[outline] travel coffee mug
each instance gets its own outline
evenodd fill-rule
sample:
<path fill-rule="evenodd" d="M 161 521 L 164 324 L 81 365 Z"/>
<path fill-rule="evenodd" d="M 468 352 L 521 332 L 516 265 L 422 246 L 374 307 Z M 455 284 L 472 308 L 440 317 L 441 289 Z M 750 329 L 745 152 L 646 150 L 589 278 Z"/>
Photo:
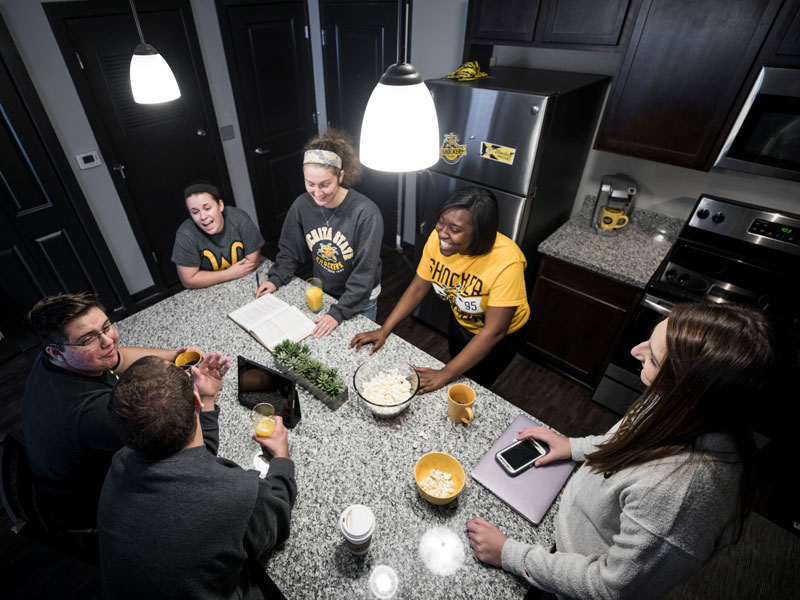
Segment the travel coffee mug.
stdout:
<path fill-rule="evenodd" d="M 339 526 L 345 540 L 347 546 L 351 553 L 355 555 L 364 555 L 368 550 L 375 527 L 375 518 L 373 513 L 368 507 L 356 504 L 346 508 L 341 515 L 339 521 Z"/>
<path fill-rule="evenodd" d="M 474 419 L 474 413 L 473 408 L 475 397 L 475 392 L 470 386 L 463 384 L 454 384 L 448 390 L 448 401 L 447 412 L 448 416 L 452 422 L 457 423 L 470 424 Z"/>

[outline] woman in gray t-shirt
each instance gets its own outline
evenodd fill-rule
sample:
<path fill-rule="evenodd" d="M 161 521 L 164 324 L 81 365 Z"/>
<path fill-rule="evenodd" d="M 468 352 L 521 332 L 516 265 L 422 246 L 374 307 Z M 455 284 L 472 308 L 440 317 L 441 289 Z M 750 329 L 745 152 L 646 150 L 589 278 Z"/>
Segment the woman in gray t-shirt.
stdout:
<path fill-rule="evenodd" d="M 191 184 L 184 191 L 184 197 L 190 216 L 178 229 L 171 259 L 176 265 L 179 278 L 185 288 L 202 288 L 239 278 L 252 273 L 259 264 L 260 250 L 264 243 L 264 239 L 248 215 L 243 211 L 231 206 L 226 207 L 216 188 L 206 182 Z"/>

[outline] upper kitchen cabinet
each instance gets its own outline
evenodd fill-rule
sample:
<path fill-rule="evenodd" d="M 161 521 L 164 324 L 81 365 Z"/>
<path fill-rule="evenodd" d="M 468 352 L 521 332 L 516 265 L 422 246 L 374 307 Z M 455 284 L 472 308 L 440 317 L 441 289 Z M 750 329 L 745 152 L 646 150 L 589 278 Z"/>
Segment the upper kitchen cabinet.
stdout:
<path fill-rule="evenodd" d="M 630 40 L 616 76 L 597 137 L 596 148 L 689 168 L 708 170 L 725 137 L 728 119 L 743 98 L 750 74 L 784 0 L 643 0 Z M 786 5 L 797 4 L 797 0 L 787 0 Z"/>
<path fill-rule="evenodd" d="M 469 10 L 465 48 L 465 59 L 489 57 L 493 44 L 597 50 L 617 50 L 623 42 L 625 32 L 630 30 L 640 0 L 471 0 Z"/>
<path fill-rule="evenodd" d="M 796 68 L 800 67 L 800 0 L 786 0 L 767 39 L 756 66 L 756 72 L 760 69 L 761 65 Z"/>

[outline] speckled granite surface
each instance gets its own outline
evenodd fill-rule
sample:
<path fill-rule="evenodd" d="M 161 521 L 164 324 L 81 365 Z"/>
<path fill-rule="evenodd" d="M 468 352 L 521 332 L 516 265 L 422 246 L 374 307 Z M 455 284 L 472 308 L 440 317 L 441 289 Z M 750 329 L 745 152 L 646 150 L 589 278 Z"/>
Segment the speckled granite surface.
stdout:
<path fill-rule="evenodd" d="M 683 225 L 683 220 L 649 211 L 634 211 L 628 226 L 618 231 L 616 236 L 600 236 L 594 230 L 591 221 L 595 200 L 594 196 L 587 196 L 580 212 L 540 244 L 538 249 L 543 254 L 571 263 L 602 275 L 642 289 L 656 270 L 677 237 Z"/>
<path fill-rule="evenodd" d="M 538 528 L 533 526 L 468 476 L 470 471 L 521 410 L 476 384 L 476 421 L 468 426 L 451 424 L 446 415 L 446 390 L 440 390 L 415 399 L 411 407 L 394 419 L 378 420 L 362 405 L 352 385 L 352 374 L 367 355 L 347 349 L 348 342 L 356 333 L 376 327 L 369 319 L 359 316 L 340 325 L 330 336 L 321 340 L 305 339 L 315 357 L 338 369 L 350 385 L 348 402 L 334 412 L 299 387 L 302 420 L 290 434 L 290 452 L 297 465 L 298 499 L 292 517 L 291 538 L 268 558 L 267 570 L 288 598 L 372 598 L 367 579 L 377 565 L 390 565 L 400 577 L 397 598 L 522 598 L 528 586 L 515 576 L 480 563 L 469 548 L 464 521 L 479 515 L 497 524 L 507 534 L 521 540 L 548 546 L 553 542 L 553 521 L 558 499 Z M 225 315 L 251 300 L 256 278 L 252 276 L 202 290 L 186 290 L 118 323 L 121 344 L 166 347 L 195 344 L 207 351 L 220 350 L 233 357 L 241 355 L 267 366 L 274 366 L 271 355 Z M 418 495 L 413 476 L 415 460 L 428 451 L 445 451 L 459 459 L 468 475 L 464 490 L 454 504 L 441 507 L 430 505 Z M 219 396 L 221 436 L 219 453 L 250 469 L 259 447 L 252 439 L 248 411 L 238 404 L 235 365 L 226 377 Z M 442 526 L 454 532 L 463 545 L 463 562 L 453 575 L 436 574 L 436 565 L 425 564 L 418 550 L 423 533 Z M 354 503 L 366 504 L 378 520 L 370 549 L 364 557 L 354 558 L 345 546 L 336 522 L 343 509 Z M 438 361 L 393 334 L 378 354 L 425 366 L 439 366 Z M 302 283 L 298 279 L 276 292 L 279 297 L 306 310 Z M 266 262 L 259 268 L 262 276 L 268 271 Z M 333 299 L 325 297 L 326 307 Z"/>

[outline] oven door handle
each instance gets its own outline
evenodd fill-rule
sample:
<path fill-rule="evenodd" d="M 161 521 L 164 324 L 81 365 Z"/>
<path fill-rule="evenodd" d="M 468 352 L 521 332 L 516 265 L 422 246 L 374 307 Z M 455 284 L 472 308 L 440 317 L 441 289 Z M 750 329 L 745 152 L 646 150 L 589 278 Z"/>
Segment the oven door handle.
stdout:
<path fill-rule="evenodd" d="M 641 302 L 643 306 L 662 315 L 668 316 L 674 307 L 672 303 L 657 297 L 645 294 Z"/>

